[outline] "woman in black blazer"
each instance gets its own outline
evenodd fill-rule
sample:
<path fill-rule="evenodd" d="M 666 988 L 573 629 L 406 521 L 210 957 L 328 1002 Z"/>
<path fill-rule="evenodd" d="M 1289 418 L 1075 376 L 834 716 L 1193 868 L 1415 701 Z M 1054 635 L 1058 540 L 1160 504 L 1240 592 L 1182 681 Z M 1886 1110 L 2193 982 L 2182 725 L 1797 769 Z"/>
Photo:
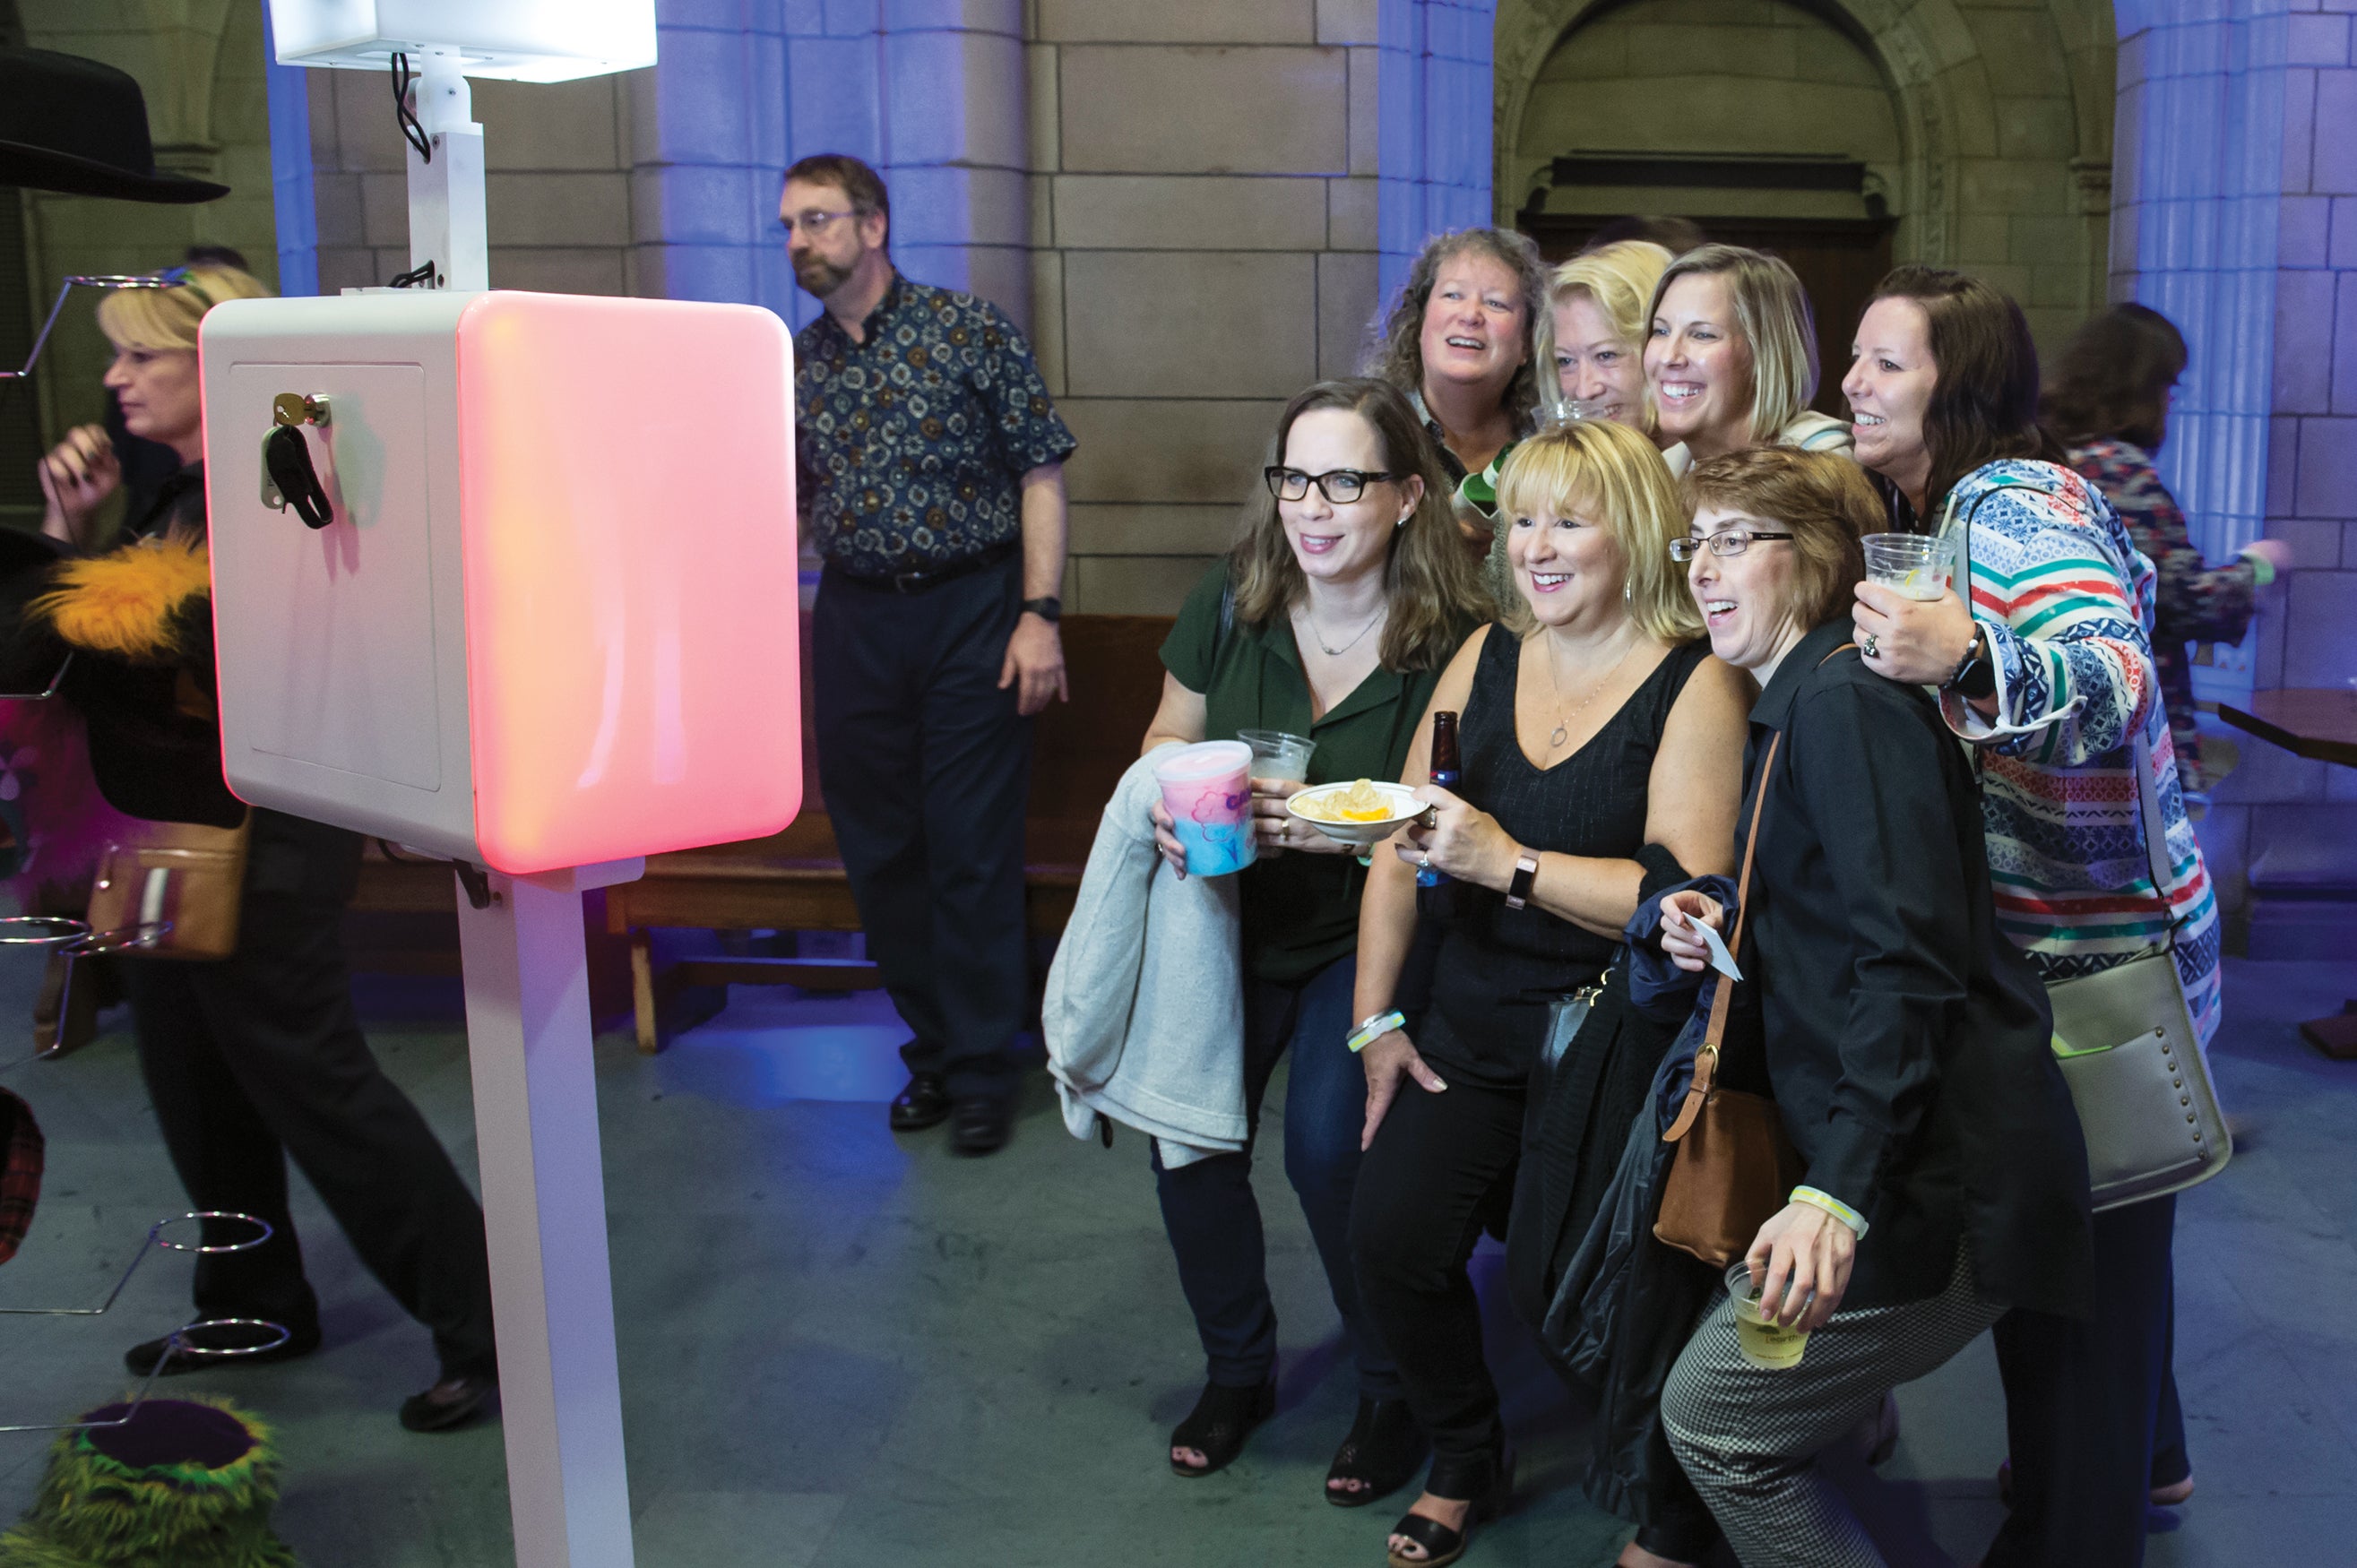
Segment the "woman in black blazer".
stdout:
<path fill-rule="evenodd" d="M 1923 692 L 1879 679 L 1847 646 L 1853 585 L 1863 576 L 1860 535 L 1880 526 L 1880 510 L 1864 475 L 1846 458 L 1772 447 L 1731 454 L 1697 466 L 1686 482 L 1696 510 L 1682 553 L 1716 653 L 1760 681 L 1747 753 L 1744 827 L 1761 816 L 1721 1082 L 1772 1095 L 1807 1174 L 1747 1253 L 1768 1314 L 1813 1335 L 1798 1365 L 1770 1370 L 1738 1354 L 1730 1302 L 1722 1301 L 1689 1342 L 1663 1394 L 1664 1425 L 1675 1452 L 1747 1568 L 1880 1564 L 1873 1544 L 1813 1463 L 1818 1450 L 1875 1412 L 1887 1391 L 1938 1367 L 2014 1305 L 2068 1315 L 2083 1311 L 2091 1270 L 2088 1180 L 2080 1127 L 2050 1048 L 2050 1015 L 2037 976 L 1996 928 L 1972 768 Z M 1689 971 L 1707 961 L 1695 922 L 1724 929 L 1727 913 L 1698 891 L 1665 896 L 1663 949 Z"/>

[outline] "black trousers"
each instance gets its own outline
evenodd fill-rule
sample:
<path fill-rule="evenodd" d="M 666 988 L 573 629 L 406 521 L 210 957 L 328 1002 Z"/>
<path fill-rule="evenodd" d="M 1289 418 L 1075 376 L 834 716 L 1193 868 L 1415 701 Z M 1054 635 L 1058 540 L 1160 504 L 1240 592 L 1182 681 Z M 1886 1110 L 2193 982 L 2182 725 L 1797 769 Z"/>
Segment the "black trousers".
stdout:
<path fill-rule="evenodd" d="M 2190 1475 L 2173 1376 L 2173 1226 L 2176 1199 L 2172 1195 L 2100 1213 L 2093 1218 L 2095 1314 L 2086 1322 L 2016 1309 L 1997 1322 L 1993 1334 L 2007 1397 L 2013 1497 L 2007 1519 L 1984 1561 L 1988 1568 L 2136 1568 L 2143 1562 L 2148 1491 Z"/>
<path fill-rule="evenodd" d="M 1012 1092 L 1015 1072 L 1009 1048 L 1024 1020 L 1029 988 L 1023 886 L 1024 826 L 1031 760 L 1030 723 L 1017 713 L 1018 692 L 996 686 L 1006 647 L 1020 612 L 1019 558 L 910 596 L 851 582 L 831 570 L 823 575 L 813 618 L 814 713 L 822 789 L 868 944 L 892 1001 L 915 1037 L 902 1053 L 912 1071 L 941 1071 L 952 1096 L 1003 1098 Z"/>
<path fill-rule="evenodd" d="M 317 1310 L 288 1207 L 286 1158 L 291 1154 L 372 1273 L 410 1314 L 431 1330 L 445 1372 L 490 1370 L 497 1359 L 481 1209 L 414 1105 L 382 1072 L 359 1027 L 339 928 L 351 877 L 318 865 L 322 851 L 358 863 L 358 837 L 257 812 L 237 953 L 223 961 L 126 961 L 141 1065 L 170 1155 L 195 1208 L 250 1213 L 274 1227 L 274 1238 L 254 1250 L 198 1257 L 193 1294 L 200 1316 L 263 1317 L 301 1334 L 317 1329 Z M 236 1241 L 251 1233 L 242 1226 L 212 1228 L 209 1241 Z"/>
<path fill-rule="evenodd" d="M 1479 1303 L 1466 1266 L 1484 1228 L 1505 1213 L 1516 1169 L 1525 1103 L 1523 1092 L 1455 1080 L 1437 1094 L 1405 1079 L 1360 1167 L 1350 1232 L 1364 1311 L 1396 1366 L 1410 1410 L 1431 1441 L 1436 1460 L 1476 1461 L 1497 1451 L 1503 1441 L 1497 1390 L 1485 1364 Z"/>

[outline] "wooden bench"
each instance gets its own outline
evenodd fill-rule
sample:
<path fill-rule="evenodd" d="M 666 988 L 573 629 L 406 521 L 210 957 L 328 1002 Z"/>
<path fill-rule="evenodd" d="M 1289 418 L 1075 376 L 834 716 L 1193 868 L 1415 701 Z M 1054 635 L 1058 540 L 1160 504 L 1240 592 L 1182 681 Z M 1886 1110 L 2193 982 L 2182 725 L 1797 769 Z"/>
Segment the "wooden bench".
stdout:
<path fill-rule="evenodd" d="M 872 964 L 863 960 L 800 957 L 699 956 L 659 964 L 651 932 L 658 928 L 852 933 L 861 927 L 817 785 L 816 758 L 807 720 L 813 675 L 806 640 L 803 662 L 805 810 L 790 828 L 770 838 L 651 856 L 643 879 L 605 889 L 603 931 L 627 943 L 630 1004 L 639 1047 L 650 1053 L 660 1049 L 665 1001 L 683 987 L 785 983 L 822 992 L 864 989 L 881 983 Z M 1157 650 L 1171 624 L 1167 618 L 1074 615 L 1062 622 L 1071 703 L 1051 704 L 1035 722 L 1033 778 L 1026 825 L 1026 923 L 1033 934 L 1052 939 L 1068 919 L 1103 805 L 1132 760 L 1158 701 L 1163 675 Z M 386 862 L 371 846 L 356 912 L 398 914 L 452 909 L 453 891 L 447 872 Z M 431 960 L 380 947 L 355 950 L 355 967 L 406 969 Z"/>

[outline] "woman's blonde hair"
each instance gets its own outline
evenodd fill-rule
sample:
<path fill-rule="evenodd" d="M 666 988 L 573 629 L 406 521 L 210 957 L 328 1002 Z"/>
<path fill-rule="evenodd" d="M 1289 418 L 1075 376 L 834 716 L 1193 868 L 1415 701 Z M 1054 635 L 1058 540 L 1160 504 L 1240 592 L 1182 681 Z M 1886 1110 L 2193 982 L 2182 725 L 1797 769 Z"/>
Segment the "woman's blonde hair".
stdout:
<path fill-rule="evenodd" d="M 1629 614 L 1642 630 L 1667 642 L 1681 643 L 1698 636 L 1704 628 L 1681 572 L 1669 558 L 1670 542 L 1686 532 L 1688 515 L 1665 462 L 1648 436 L 1632 428 L 1607 421 L 1583 421 L 1551 427 L 1515 447 L 1501 471 L 1498 487 L 1498 525 L 1501 533 L 1518 518 L 1572 518 L 1604 528 L 1623 556 Z M 1501 617 L 1512 630 L 1526 635 L 1536 623 L 1521 594 L 1501 593 Z"/>
<path fill-rule="evenodd" d="M 1750 439 L 1753 444 L 1771 444 L 1807 407 L 1815 394 L 1820 372 L 1813 313 L 1804 287 L 1791 266 L 1780 258 L 1744 247 L 1709 242 L 1677 257 L 1660 276 L 1648 310 L 1649 322 L 1658 316 L 1668 289 L 1677 279 L 1693 274 L 1726 277 L 1736 321 L 1750 362 Z"/>
<path fill-rule="evenodd" d="M 1886 511 L 1873 485 L 1858 464 L 1846 456 L 1769 446 L 1739 449 L 1699 463 L 1686 473 L 1681 487 L 1690 512 L 1707 506 L 1773 522 L 1792 532 L 1794 559 L 1789 614 L 1803 632 L 1848 613 L 1854 586 L 1865 576 L 1862 538 L 1888 527 Z"/>
<path fill-rule="evenodd" d="M 195 350 L 199 345 L 199 323 L 212 306 L 230 299 L 270 297 L 271 290 L 242 270 L 219 265 L 199 265 L 187 269 L 184 280 L 162 288 L 120 288 L 104 295 L 96 310 L 99 328 L 117 348 L 154 350 Z"/>
<path fill-rule="evenodd" d="M 1376 436 L 1382 472 L 1423 479 L 1423 495 L 1407 519 L 1394 530 L 1384 579 L 1389 615 L 1379 648 L 1383 667 L 1400 672 L 1439 668 L 1453 655 L 1466 630 L 1488 617 L 1490 607 L 1449 509 L 1451 489 L 1433 445 L 1401 391 L 1383 379 L 1363 378 L 1317 382 L 1294 397 L 1282 413 L 1266 458 L 1270 467 L 1282 466 L 1291 428 L 1303 413 L 1328 409 L 1351 412 L 1366 422 Z M 1279 516 L 1276 499 L 1264 484 L 1256 484 L 1230 557 L 1236 618 L 1264 628 L 1284 617 L 1306 591 L 1306 581 Z"/>
<path fill-rule="evenodd" d="M 1613 242 L 1579 254 L 1557 266 L 1551 277 L 1548 299 L 1551 308 L 1583 295 L 1594 301 L 1615 334 L 1641 357 L 1650 332 L 1650 308 L 1657 283 L 1674 257 L 1664 246 L 1648 241 L 1631 240 Z M 1649 391 L 1642 401 L 1643 427 L 1650 433 L 1655 426 L 1655 413 Z"/>

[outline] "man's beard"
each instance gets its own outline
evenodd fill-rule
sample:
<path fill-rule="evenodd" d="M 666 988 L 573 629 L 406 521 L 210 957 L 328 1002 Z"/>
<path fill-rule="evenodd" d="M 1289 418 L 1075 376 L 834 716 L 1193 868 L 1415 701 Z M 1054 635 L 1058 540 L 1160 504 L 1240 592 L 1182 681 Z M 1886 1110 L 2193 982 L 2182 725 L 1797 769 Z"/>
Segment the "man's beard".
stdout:
<path fill-rule="evenodd" d="M 849 278 L 852 268 L 834 265 L 813 252 L 791 262 L 798 282 L 806 291 L 822 299 L 831 295 Z"/>

